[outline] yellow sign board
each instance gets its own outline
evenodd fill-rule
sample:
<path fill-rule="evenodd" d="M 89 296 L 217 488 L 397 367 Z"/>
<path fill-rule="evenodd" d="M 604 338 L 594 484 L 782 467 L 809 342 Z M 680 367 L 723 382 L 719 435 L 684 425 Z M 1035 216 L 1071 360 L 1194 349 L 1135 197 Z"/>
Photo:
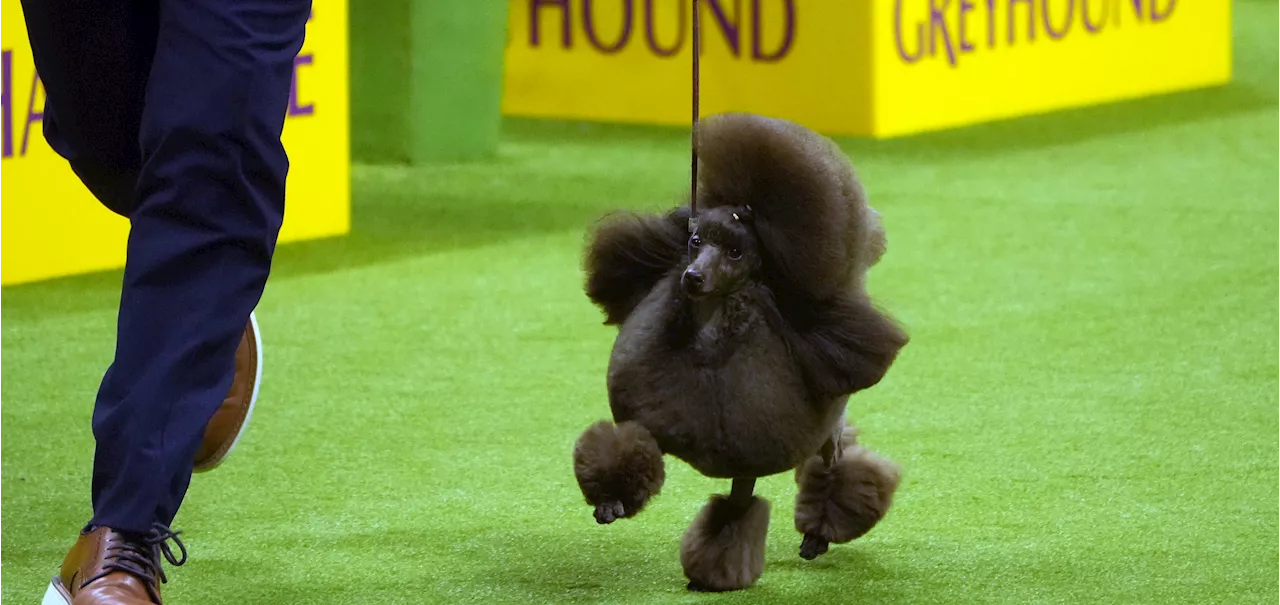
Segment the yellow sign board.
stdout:
<path fill-rule="evenodd" d="M 797 121 L 827 134 L 890 137 L 1223 83 L 1230 79 L 1230 2 L 1224 0 L 789 0 L 701 0 L 702 64 L 701 99 L 703 112 L 748 111 Z M 510 0 L 503 110 L 507 115 L 677 125 L 690 124 L 691 0 Z"/>
<path fill-rule="evenodd" d="M 3 149 L 0 185 L 0 282 L 9 285 L 124 266 L 128 222 L 99 204 L 62 159 L 45 143 L 41 123 L 44 91 L 34 67 L 19 0 L 0 0 L 3 41 Z M 295 62 L 294 84 L 282 139 L 290 157 L 285 220 L 281 228 L 280 242 L 344 234 L 349 231 L 350 212 L 347 0 L 315 0 L 304 45 Z"/>

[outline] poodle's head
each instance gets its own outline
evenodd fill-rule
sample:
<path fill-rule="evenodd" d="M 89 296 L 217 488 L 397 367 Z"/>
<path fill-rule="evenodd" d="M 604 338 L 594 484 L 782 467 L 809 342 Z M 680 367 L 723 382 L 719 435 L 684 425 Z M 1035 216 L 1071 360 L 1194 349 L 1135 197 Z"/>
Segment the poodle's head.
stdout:
<path fill-rule="evenodd" d="M 851 287 L 861 288 L 864 275 L 885 254 L 885 234 L 878 213 L 868 205 L 867 195 L 849 159 L 832 140 L 796 123 L 749 113 L 727 113 L 704 117 L 697 129 L 697 151 L 699 166 L 698 208 L 710 215 L 712 209 L 752 207 L 751 227 L 758 239 L 765 284 L 817 299 L 825 299 Z"/>
<path fill-rule="evenodd" d="M 760 243 L 751 225 L 752 215 L 750 207 L 719 206 L 702 213 L 698 220 L 696 230 L 689 238 L 689 262 L 681 278 L 681 285 L 685 293 L 691 297 L 724 296 L 737 291 L 747 284 L 758 278 L 761 266 Z"/>

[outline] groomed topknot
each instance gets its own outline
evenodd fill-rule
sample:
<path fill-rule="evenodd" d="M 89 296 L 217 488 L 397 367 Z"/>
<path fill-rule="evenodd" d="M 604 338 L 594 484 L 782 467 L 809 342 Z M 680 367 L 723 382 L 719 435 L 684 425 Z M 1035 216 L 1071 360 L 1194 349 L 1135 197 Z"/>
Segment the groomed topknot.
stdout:
<path fill-rule="evenodd" d="M 704 117 L 699 123 L 695 142 L 699 161 L 698 206 L 699 210 L 720 206 L 751 207 L 752 221 L 760 238 L 770 279 L 782 281 L 792 291 L 821 301 L 849 289 L 862 290 L 864 273 L 880 259 L 886 245 L 878 214 L 867 203 L 866 194 L 849 160 L 832 140 L 791 121 L 744 113 L 725 113 Z"/>

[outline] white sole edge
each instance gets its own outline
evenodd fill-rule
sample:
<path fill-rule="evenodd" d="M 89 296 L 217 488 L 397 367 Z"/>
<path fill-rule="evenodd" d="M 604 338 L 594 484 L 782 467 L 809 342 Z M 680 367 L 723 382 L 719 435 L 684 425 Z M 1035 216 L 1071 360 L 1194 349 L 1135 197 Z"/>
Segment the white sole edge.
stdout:
<path fill-rule="evenodd" d="M 61 590 L 61 584 L 59 578 L 55 577 L 50 582 L 41 601 L 41 605 L 70 605 L 71 601 Z"/>
<path fill-rule="evenodd" d="M 254 339 L 257 363 L 253 388 L 247 412 L 244 420 L 231 445 L 217 463 L 201 471 L 206 472 L 216 469 L 229 458 L 248 427 L 259 395 L 263 366 L 263 349 L 260 329 L 256 317 L 256 311 L 250 313 L 249 319 Z"/>

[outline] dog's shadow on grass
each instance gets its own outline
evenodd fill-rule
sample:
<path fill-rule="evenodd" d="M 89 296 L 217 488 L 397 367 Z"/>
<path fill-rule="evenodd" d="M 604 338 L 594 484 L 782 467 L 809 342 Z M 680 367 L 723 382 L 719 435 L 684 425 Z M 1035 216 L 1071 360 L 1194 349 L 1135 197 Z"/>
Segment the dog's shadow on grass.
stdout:
<path fill-rule="evenodd" d="M 533 522 L 512 528 L 451 525 L 428 529 L 399 526 L 377 531 L 271 538 L 281 543 L 266 549 L 254 549 L 262 564 L 236 559 L 202 560 L 199 564 L 208 577 L 197 580 L 209 602 L 279 603 L 282 594 L 307 595 L 287 600 L 298 603 L 384 602 L 389 603 L 479 602 L 529 605 L 533 603 L 637 603 L 653 602 L 806 603 L 830 600 L 832 595 L 858 595 L 866 578 L 890 583 L 901 578 L 878 562 L 877 553 L 844 546 L 815 561 L 803 561 L 789 549 L 771 548 L 761 580 L 749 589 L 720 593 L 688 592 L 678 557 L 679 529 L 656 541 L 650 532 L 573 531 Z M 236 583 L 216 582 L 212 576 L 237 578 Z M 280 560 L 270 565 L 265 559 L 268 553 Z"/>

